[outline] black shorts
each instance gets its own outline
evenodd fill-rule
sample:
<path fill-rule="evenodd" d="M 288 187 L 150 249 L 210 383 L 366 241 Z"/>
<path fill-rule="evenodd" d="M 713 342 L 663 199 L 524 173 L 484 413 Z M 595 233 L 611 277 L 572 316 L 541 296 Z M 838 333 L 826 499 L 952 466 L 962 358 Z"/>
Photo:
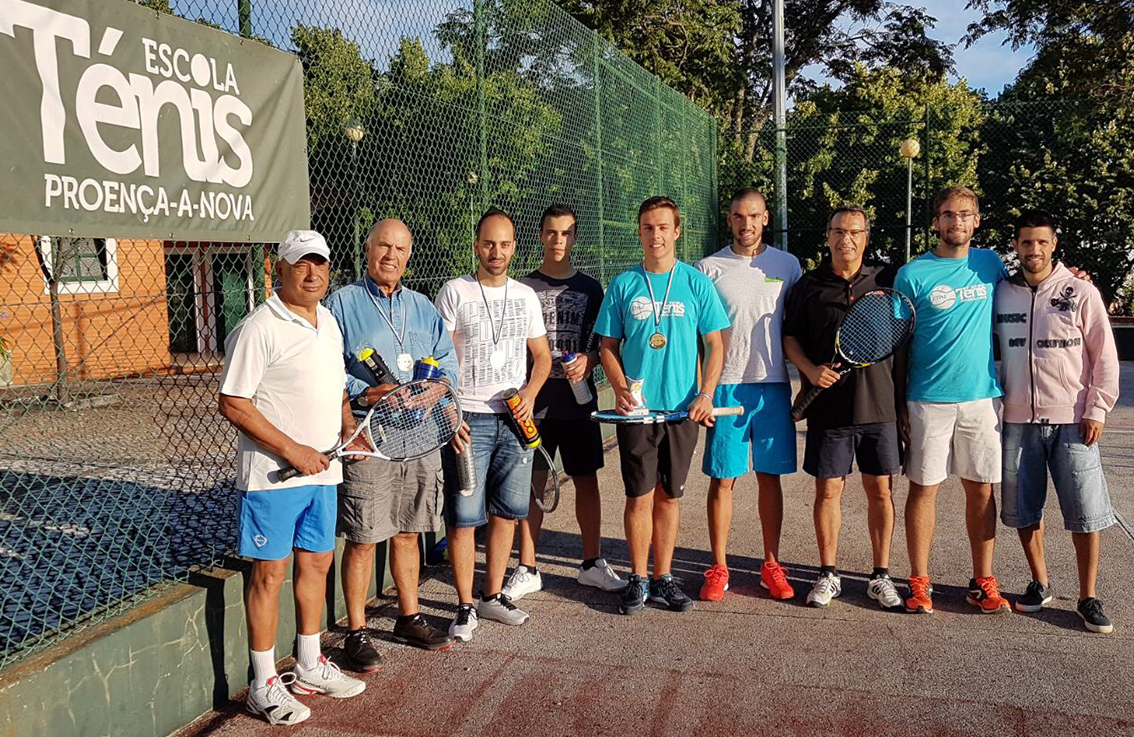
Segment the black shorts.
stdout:
<path fill-rule="evenodd" d="M 589 419 L 562 419 L 547 418 L 536 421 L 542 440 L 542 445 L 553 459 L 557 450 L 561 456 L 564 472 L 569 476 L 591 476 L 604 466 L 603 440 L 599 424 Z M 546 464 L 541 453 L 536 453 L 534 470 L 546 470 Z"/>
<path fill-rule="evenodd" d="M 666 494 L 674 498 L 680 498 L 683 494 L 699 432 L 700 426 L 688 419 L 679 423 L 669 424 L 665 423 L 638 425 L 629 424 L 616 426 L 622 476 L 627 497 L 638 497 L 646 495 L 661 483 Z"/>
<path fill-rule="evenodd" d="M 840 478 L 852 473 L 852 462 L 856 461 L 860 472 L 869 475 L 883 476 L 899 473 L 902 465 L 896 423 L 886 422 L 844 427 L 823 429 L 808 427 L 803 466 L 804 471 L 817 478 Z"/>

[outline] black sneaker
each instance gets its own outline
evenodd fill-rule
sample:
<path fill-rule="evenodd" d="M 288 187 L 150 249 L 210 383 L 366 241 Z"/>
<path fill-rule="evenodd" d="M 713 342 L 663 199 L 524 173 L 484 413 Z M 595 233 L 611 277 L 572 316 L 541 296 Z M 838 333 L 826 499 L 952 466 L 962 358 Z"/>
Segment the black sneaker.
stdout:
<path fill-rule="evenodd" d="M 1052 588 L 1034 580 L 1029 583 L 1023 596 L 1017 599 L 1014 605 L 1017 611 L 1030 613 L 1040 611 L 1044 606 L 1052 601 L 1053 597 L 1053 592 Z"/>
<path fill-rule="evenodd" d="M 650 581 L 649 601 L 663 605 L 673 611 L 686 612 L 694 608 L 694 602 L 681 589 L 672 576 L 663 576 L 662 578 Z"/>
<path fill-rule="evenodd" d="M 626 615 L 639 613 L 644 610 L 648 591 L 648 584 L 640 575 L 632 574 L 628 577 L 628 582 L 622 593 L 619 608 L 619 612 Z"/>
<path fill-rule="evenodd" d="M 346 638 L 344 649 L 351 669 L 357 672 L 368 672 L 378 670 L 382 663 L 380 655 L 371 642 L 369 633 L 363 629 L 349 632 Z"/>
<path fill-rule="evenodd" d="M 404 622 L 400 616 L 393 629 L 393 637 L 396 641 L 416 647 L 428 650 L 442 650 L 450 648 L 454 639 L 447 634 L 429 624 L 427 620 L 419 613 Z"/>
<path fill-rule="evenodd" d="M 1078 601 L 1077 612 L 1084 622 L 1087 629 L 1092 632 L 1105 634 L 1113 632 L 1113 625 L 1103 612 L 1103 603 L 1095 597 L 1089 597 Z"/>

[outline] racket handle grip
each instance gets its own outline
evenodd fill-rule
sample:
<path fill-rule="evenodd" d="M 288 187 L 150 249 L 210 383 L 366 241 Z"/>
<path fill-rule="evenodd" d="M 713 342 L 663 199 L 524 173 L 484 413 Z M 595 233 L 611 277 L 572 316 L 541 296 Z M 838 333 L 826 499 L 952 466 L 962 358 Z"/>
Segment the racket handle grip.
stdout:
<path fill-rule="evenodd" d="M 284 482 L 301 475 L 299 470 L 294 467 L 289 467 L 279 471 L 277 477 L 279 482 Z"/>
<path fill-rule="evenodd" d="M 712 416 L 716 417 L 725 416 L 732 416 L 744 414 L 744 408 L 741 406 L 736 406 L 734 407 L 715 407 L 711 412 Z"/>
<path fill-rule="evenodd" d="M 298 476 L 303 475 L 298 469 L 293 466 L 288 467 L 280 470 L 277 475 L 277 481 L 282 482 L 287 481 Z M 324 454 L 329 460 L 333 460 L 334 456 L 334 451 Z"/>
<path fill-rule="evenodd" d="M 799 397 L 792 406 L 791 415 L 792 420 L 796 422 L 801 420 L 810 405 L 822 390 L 820 387 L 813 387 L 807 392 Z"/>

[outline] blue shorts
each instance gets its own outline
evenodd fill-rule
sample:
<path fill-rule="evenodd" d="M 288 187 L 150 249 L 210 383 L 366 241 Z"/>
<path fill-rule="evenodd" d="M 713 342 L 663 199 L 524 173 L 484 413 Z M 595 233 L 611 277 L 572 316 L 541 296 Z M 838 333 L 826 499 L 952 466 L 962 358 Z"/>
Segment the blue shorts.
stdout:
<path fill-rule="evenodd" d="M 488 413 L 465 413 L 465 420 L 470 427 L 472 449 L 476 470 L 476 488 L 472 494 L 465 496 L 459 493 L 454 452 L 447 446 L 442 454 L 445 472 L 445 498 L 444 513 L 446 524 L 451 527 L 477 527 L 487 523 L 489 515 L 506 519 L 518 520 L 528 517 L 534 450 L 524 448 L 504 415 Z"/>
<path fill-rule="evenodd" d="M 791 388 L 789 383 L 748 383 L 717 386 L 713 399 L 714 407 L 743 406 L 746 413 L 736 416 L 717 417 L 713 427 L 708 429 L 703 464 L 703 473 L 715 479 L 730 479 L 742 476 L 750 470 L 747 446 L 751 444 L 751 470 L 774 475 L 790 474 L 796 472 L 797 456 L 796 433 L 791 416 Z"/>
<path fill-rule="evenodd" d="M 1078 424 L 1039 424 L 1005 423 L 1003 433 L 1002 519 L 1005 525 L 1018 529 L 1035 525 L 1042 521 L 1047 492 L 1049 468 L 1054 483 L 1066 531 L 1086 533 L 1104 529 L 1117 522 L 1110 500 L 1097 443 L 1088 447 L 1081 442 Z"/>
<path fill-rule="evenodd" d="M 248 491 L 240 493 L 238 509 L 239 529 L 239 553 L 243 556 L 260 560 L 281 560 L 287 558 L 295 548 L 313 552 L 326 552 L 334 549 L 337 512 L 337 485 L 310 485 L 276 490 Z"/>

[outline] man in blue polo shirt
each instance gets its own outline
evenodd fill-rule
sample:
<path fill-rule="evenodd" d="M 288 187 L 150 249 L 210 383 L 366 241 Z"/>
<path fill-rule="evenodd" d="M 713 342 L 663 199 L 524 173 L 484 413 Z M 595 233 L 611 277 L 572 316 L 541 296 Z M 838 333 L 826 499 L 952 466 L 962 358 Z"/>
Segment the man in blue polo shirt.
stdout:
<path fill-rule="evenodd" d="M 448 649 L 453 639 L 429 623 L 420 612 L 418 597 L 420 565 L 418 534 L 440 530 L 443 499 L 440 450 L 415 461 L 396 462 L 378 459 L 346 466 L 338 501 L 338 533 L 346 539 L 340 568 L 349 624 L 344 648 L 351 668 L 366 672 L 380 667 L 381 659 L 367 632 L 365 611 L 377 544 L 390 540 L 390 569 L 397 589 L 399 613 L 393 628 L 393 640 L 428 650 Z M 443 379 L 455 384 L 458 370 L 455 349 L 438 311 L 428 298 L 400 283 L 413 250 L 410 229 L 400 220 L 391 219 L 375 223 L 365 243 L 367 272 L 361 280 L 339 289 L 326 302 L 343 333 L 343 354 L 347 370 L 347 390 L 362 413 L 395 385 L 381 383 L 357 357 L 361 350 L 373 348 L 401 384 L 410 380 L 416 362 L 431 355 L 440 365 Z"/>
<path fill-rule="evenodd" d="M 660 411 L 689 410 L 689 419 L 680 423 L 617 426 L 622 473 L 627 499 L 624 521 L 633 570 L 619 606 L 623 615 L 643 611 L 647 598 L 677 612 L 693 609 L 693 602 L 678 586 L 670 572 L 679 524 L 679 507 L 700 425 L 712 425 L 712 399 L 723 365 L 723 332 L 730 322 L 711 279 L 675 258 L 675 243 L 681 232 L 679 207 L 669 198 L 656 197 L 645 200 L 638 210 L 638 235 L 644 250 L 643 263 L 620 274 L 610 282 L 594 331 L 602 336 L 600 355 L 603 367 L 615 394 L 617 411 L 628 415 L 636 405 L 629 387 L 630 379 L 644 379 L 642 392 L 647 409 Z M 698 386 L 698 335 L 703 340 L 706 353 Z M 651 543 L 654 555 L 654 579 L 648 579 Z"/>

